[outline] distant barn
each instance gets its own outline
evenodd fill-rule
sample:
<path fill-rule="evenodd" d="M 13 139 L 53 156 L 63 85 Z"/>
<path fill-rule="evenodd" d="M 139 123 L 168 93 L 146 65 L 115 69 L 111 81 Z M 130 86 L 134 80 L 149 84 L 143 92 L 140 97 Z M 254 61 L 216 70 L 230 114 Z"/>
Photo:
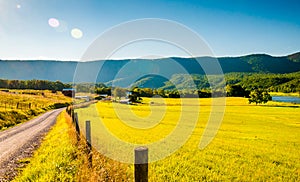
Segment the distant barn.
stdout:
<path fill-rule="evenodd" d="M 71 88 L 67 88 L 69 89 L 63 89 L 62 92 L 65 96 L 72 97 L 76 96 L 75 95 L 75 89 Z"/>

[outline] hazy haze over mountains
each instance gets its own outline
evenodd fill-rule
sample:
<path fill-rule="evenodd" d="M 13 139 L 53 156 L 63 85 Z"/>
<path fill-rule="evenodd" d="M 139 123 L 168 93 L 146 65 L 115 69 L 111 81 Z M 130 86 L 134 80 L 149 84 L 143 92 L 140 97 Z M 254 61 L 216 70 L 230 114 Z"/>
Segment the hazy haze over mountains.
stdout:
<path fill-rule="evenodd" d="M 181 65 L 190 74 L 204 74 L 204 71 L 194 58 L 173 58 L 164 58 L 152 60 L 142 59 L 126 60 L 110 60 L 86 62 L 62 61 L 18 60 L 0 60 L 0 79 L 8 79 L 29 80 L 33 79 L 42 80 L 49 80 L 54 81 L 59 80 L 63 82 L 73 82 L 74 74 L 78 65 L 83 66 L 85 71 L 89 74 L 95 74 L 96 75 L 89 75 L 86 80 L 81 80 L 88 82 L 101 82 L 106 83 L 115 79 L 115 77 L 123 66 L 130 62 L 131 62 L 131 71 L 125 72 L 122 76 L 129 76 L 135 71 L 143 69 L 147 69 L 151 72 L 155 72 L 158 75 L 162 73 L 167 74 L 182 74 L 181 70 L 174 70 L 173 66 L 168 66 L 171 62 L 175 61 Z M 300 71 L 300 52 L 291 55 L 280 57 L 275 57 L 264 54 L 255 54 L 238 57 L 227 57 L 217 58 L 222 68 L 224 73 L 237 72 L 277 73 L 288 73 Z M 215 58 L 205 57 L 201 57 L 197 60 L 204 61 L 208 61 Z M 93 70 L 90 73 L 89 70 Z M 139 64 L 134 65 L 138 62 Z"/>

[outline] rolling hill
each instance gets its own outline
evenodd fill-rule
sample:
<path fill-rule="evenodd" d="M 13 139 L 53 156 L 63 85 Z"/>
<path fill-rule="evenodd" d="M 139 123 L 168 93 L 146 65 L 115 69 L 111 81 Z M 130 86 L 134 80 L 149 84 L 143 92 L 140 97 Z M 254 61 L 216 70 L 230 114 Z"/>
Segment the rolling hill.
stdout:
<path fill-rule="evenodd" d="M 19 80 L 30 80 L 34 79 L 41 80 L 47 80 L 54 81 L 59 80 L 63 82 L 73 82 L 74 78 L 78 82 L 99 82 L 111 84 L 113 80 L 115 85 L 125 86 L 129 83 L 136 82 L 140 85 L 148 86 L 154 84 L 161 88 L 162 82 L 166 82 L 163 78 L 168 78 L 168 79 L 177 74 L 193 74 L 204 75 L 204 71 L 195 58 L 179 58 L 175 57 L 173 58 L 164 58 L 152 60 L 145 59 L 123 60 L 105 60 L 86 62 L 64 61 L 26 60 L 0 60 L 0 79 Z M 257 73 L 290 73 L 300 71 L 300 53 L 295 53 L 295 54 L 279 57 L 275 57 L 264 54 L 255 54 L 238 57 L 225 57 L 217 58 L 222 68 L 224 73 L 238 72 Z M 207 57 L 196 58 L 202 63 L 207 63 L 215 58 Z M 154 76 L 156 75 L 161 75 L 161 77 Z"/>

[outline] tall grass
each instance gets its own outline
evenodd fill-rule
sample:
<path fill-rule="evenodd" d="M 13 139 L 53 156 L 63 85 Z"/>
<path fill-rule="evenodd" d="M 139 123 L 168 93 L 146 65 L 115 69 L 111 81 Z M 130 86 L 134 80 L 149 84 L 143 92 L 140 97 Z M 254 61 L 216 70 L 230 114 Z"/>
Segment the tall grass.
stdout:
<path fill-rule="evenodd" d="M 27 159 L 19 162 L 29 162 L 29 165 L 22 169 L 20 175 L 13 181 L 121 181 L 129 181 L 132 175 L 127 172 L 127 166 L 118 162 L 112 160 L 101 155 L 97 151 L 93 150 L 92 166 L 90 166 L 88 157 L 86 144 L 83 135 L 78 143 L 76 133 L 69 116 L 64 112 L 57 118 L 57 123 L 51 130 L 45 138 L 40 147 L 34 154 L 33 158 Z"/>
<path fill-rule="evenodd" d="M 79 170 L 80 162 L 77 158 L 77 150 L 74 139 L 70 136 L 74 135 L 71 127 L 70 123 L 66 122 L 64 115 L 66 114 L 61 114 L 57 119 L 57 123 L 46 136 L 40 147 L 34 154 L 33 158 L 27 160 L 29 161 L 29 165 L 23 169 L 20 175 L 13 181 L 74 181 L 74 177 Z"/>

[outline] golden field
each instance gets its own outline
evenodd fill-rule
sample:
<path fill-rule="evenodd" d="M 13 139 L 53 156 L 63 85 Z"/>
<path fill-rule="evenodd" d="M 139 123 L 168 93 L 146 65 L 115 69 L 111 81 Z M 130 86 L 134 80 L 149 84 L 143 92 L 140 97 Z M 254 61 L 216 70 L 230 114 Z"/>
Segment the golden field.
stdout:
<path fill-rule="evenodd" d="M 51 91 L 45 90 L 9 90 L 9 92 L 0 91 L 0 130 L 8 128 L 20 123 L 25 122 L 34 117 L 51 109 L 55 109 L 56 108 L 65 106 L 71 103 L 72 99 L 63 95 L 61 92 L 53 93 Z"/>
<path fill-rule="evenodd" d="M 149 146 L 149 181 L 156 181 L 234 181 L 299 181 L 300 177 L 300 106 L 294 104 L 270 102 L 264 105 L 249 105 L 246 98 L 226 98 L 225 110 L 223 120 L 217 134 L 209 145 L 201 151 L 199 144 L 211 112 L 212 99 L 180 99 L 144 98 L 143 104 L 135 105 L 125 105 L 107 102 L 99 102 L 87 108 L 77 109 L 80 125 L 84 133 L 84 122 L 90 119 L 92 127 L 92 144 L 101 153 L 111 158 L 125 162 L 132 161 L 133 155 L 133 148 L 140 145 Z M 133 164 L 128 164 L 128 172 L 133 174 Z"/>

